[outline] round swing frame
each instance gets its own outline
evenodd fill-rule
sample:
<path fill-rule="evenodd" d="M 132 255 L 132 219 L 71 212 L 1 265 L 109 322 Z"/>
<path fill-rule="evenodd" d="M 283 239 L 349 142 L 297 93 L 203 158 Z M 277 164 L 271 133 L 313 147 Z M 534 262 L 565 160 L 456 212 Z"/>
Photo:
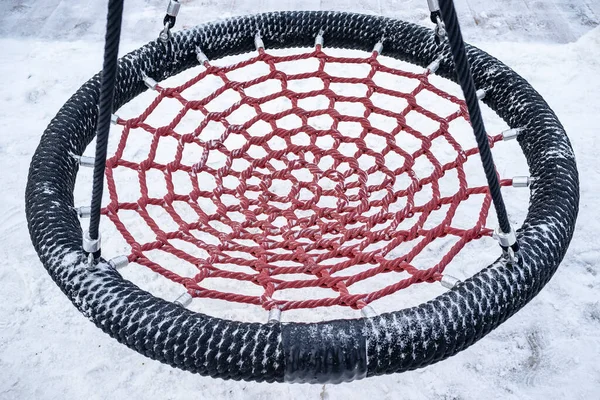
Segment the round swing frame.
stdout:
<path fill-rule="evenodd" d="M 238 380 L 280 382 L 333 383 L 416 369 L 442 360 L 468 347 L 498 326 L 532 299 L 551 278 L 564 256 L 574 231 L 579 199 L 578 174 L 572 149 L 562 125 L 541 96 L 521 77 L 493 57 L 471 46 L 466 47 L 476 86 L 488 88 L 484 102 L 513 128 L 524 128 L 518 139 L 533 177 L 528 215 L 517 233 L 521 255 L 516 263 L 502 257 L 481 271 L 438 297 L 418 306 L 371 317 L 315 323 L 246 323 L 210 317 L 153 296 L 122 277 L 111 264 L 103 260 L 91 265 L 82 247 L 82 230 L 74 205 L 73 191 L 79 165 L 73 155 L 81 155 L 95 135 L 100 88 L 100 73 L 85 83 L 63 106 L 46 130 L 32 160 L 26 192 L 26 210 L 31 239 L 42 262 L 53 279 L 79 310 L 104 331 L 129 347 L 149 357 L 182 369 L 208 376 Z M 313 47 L 315 37 L 322 31 L 327 47 L 371 51 L 376 43 L 382 42 L 384 55 L 425 67 L 439 56 L 444 47 L 436 42 L 433 31 L 413 24 L 381 17 L 332 12 L 283 12 L 236 18 L 174 33 L 168 43 L 154 41 L 120 59 L 114 101 L 115 110 L 146 90 L 143 72 L 160 81 L 198 64 L 196 48 L 200 47 L 210 60 L 255 51 L 255 35 L 258 31 L 266 48 Z M 437 74 L 455 81 L 454 66 L 449 56 L 442 59 Z"/>

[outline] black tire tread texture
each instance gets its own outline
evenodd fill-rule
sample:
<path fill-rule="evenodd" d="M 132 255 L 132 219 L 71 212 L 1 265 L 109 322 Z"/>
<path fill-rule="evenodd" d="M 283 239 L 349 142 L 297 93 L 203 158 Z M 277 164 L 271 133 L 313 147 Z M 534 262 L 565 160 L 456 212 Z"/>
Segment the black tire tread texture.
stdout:
<path fill-rule="evenodd" d="M 490 332 L 531 300 L 551 278 L 563 257 L 573 234 L 579 201 L 578 175 L 572 148 L 560 122 L 541 96 L 515 72 L 481 50 L 466 46 L 476 86 L 487 90 L 485 102 L 512 127 L 525 127 L 519 141 L 534 178 L 527 218 L 518 232 L 522 255 L 520 264 L 508 264 L 502 258 L 444 294 L 422 305 L 370 318 L 312 323 L 244 323 L 220 319 L 197 313 L 155 297 L 126 280 L 105 261 L 88 268 L 81 246 L 82 232 L 74 207 L 73 192 L 78 166 L 72 155 L 80 155 L 95 136 L 100 83 L 98 74 L 87 82 L 68 100 L 48 126 L 32 159 L 26 192 L 26 214 L 32 241 L 41 260 L 52 278 L 78 309 L 104 331 L 122 343 L 153 359 L 196 373 L 227 379 L 275 382 L 337 382 L 416 369 L 444 359 L 466 348 Z M 436 43 L 432 31 L 423 27 L 382 17 L 334 12 L 283 12 L 236 18 L 175 33 L 168 44 L 155 41 L 123 57 L 119 63 L 114 104 L 116 110 L 146 89 L 141 76 L 142 71 L 159 81 L 198 64 L 195 53 L 198 46 L 211 59 L 254 51 L 254 35 L 259 32 L 267 48 L 310 47 L 322 29 L 326 46 L 371 51 L 376 42 L 383 40 L 383 55 L 425 66 L 441 54 L 445 55 L 437 74 L 456 80 L 448 48 Z"/>

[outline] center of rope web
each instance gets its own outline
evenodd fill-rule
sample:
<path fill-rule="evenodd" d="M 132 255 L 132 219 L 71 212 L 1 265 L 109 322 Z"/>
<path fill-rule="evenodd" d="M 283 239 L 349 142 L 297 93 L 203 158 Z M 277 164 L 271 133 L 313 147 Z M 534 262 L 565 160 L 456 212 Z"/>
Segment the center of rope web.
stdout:
<path fill-rule="evenodd" d="M 124 127 L 115 154 L 107 160 L 106 175 L 110 201 L 103 210 L 132 249 L 128 258 L 184 286 L 192 296 L 255 304 L 283 310 L 338 305 L 358 308 L 417 283 L 439 281 L 446 267 L 468 242 L 493 233 L 485 224 L 491 202 L 486 184 L 470 185 L 464 165 L 478 152 L 475 146 L 464 149 L 452 133 L 452 127 L 469 120 L 464 101 L 431 84 L 429 71 L 410 72 L 387 66 L 373 53 L 370 57 L 345 58 L 328 55 L 319 46 L 313 51 L 290 55 L 272 55 L 261 49 L 258 55 L 234 65 L 219 67 L 204 63 L 201 72 L 185 83 L 172 88 L 156 87 L 158 95 L 139 116 L 117 122 Z M 476 195 L 481 199 L 475 207 L 469 202 L 470 226 L 454 221 L 460 206 Z M 419 254 L 436 246 L 437 261 L 426 265 L 417 261 Z M 437 98 L 446 105 L 443 112 L 430 111 L 427 96 Z M 364 282 L 381 275 L 390 277 L 385 284 L 365 289 Z M 313 69 L 290 73 L 288 66 L 301 62 Z M 177 110 L 172 118 L 159 110 L 165 102 Z M 328 290 L 330 295 L 315 297 L 315 288 Z M 216 278 L 229 283 L 218 288 L 211 284 Z M 342 87 L 355 87 L 361 93 L 343 91 Z M 502 137 L 489 137 L 491 146 Z M 130 186 L 136 186 L 134 197 L 130 196 Z M 155 114 L 161 114 L 162 122 L 155 122 Z M 261 73 L 248 74 L 250 66 Z M 257 290 L 242 291 L 250 284 Z M 349 71 L 356 76 L 342 76 Z"/>

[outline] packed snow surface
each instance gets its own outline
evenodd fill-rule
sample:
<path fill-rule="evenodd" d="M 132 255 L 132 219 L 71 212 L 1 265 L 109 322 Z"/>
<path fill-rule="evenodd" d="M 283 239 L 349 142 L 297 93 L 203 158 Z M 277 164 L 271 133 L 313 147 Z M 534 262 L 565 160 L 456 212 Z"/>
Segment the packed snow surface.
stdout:
<path fill-rule="evenodd" d="M 415 371 L 334 386 L 263 384 L 215 380 L 180 371 L 144 357 L 113 340 L 82 316 L 49 278 L 31 246 L 25 220 L 23 195 L 30 160 L 46 125 L 73 92 L 101 68 L 104 2 L 28 1 L 9 0 L 1 3 L 0 57 L 0 124 L 1 218 L 0 277 L 0 399 L 90 399 L 153 398 L 276 399 L 287 398 L 316 399 L 524 399 L 594 399 L 600 394 L 600 298 L 600 277 L 596 263 L 600 256 L 600 242 L 597 238 L 600 175 L 598 127 L 600 80 L 600 7 L 593 1 L 506 2 L 505 9 L 482 1 L 456 1 L 466 39 L 509 65 L 537 89 L 557 114 L 571 139 L 580 171 L 581 207 L 577 229 L 567 256 L 552 281 L 528 306 L 474 346 L 443 362 Z M 212 1 L 184 0 L 178 28 L 230 16 L 277 9 L 309 9 L 346 10 L 397 17 L 427 25 L 426 1 L 411 0 L 406 2 L 378 1 Z M 164 12 L 164 1 L 127 1 L 121 51 L 122 55 L 155 38 Z M 517 223 L 527 210 L 521 194 L 508 202 Z"/>

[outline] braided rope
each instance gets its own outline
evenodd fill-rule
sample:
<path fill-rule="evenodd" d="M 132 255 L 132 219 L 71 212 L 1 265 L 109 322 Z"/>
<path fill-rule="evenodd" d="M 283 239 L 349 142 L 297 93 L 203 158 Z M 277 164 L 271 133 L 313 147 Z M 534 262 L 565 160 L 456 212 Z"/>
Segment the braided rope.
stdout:
<path fill-rule="evenodd" d="M 104 59 L 100 93 L 99 108 L 97 128 L 97 138 L 93 182 L 89 235 L 92 240 L 99 239 L 100 212 L 104 182 L 105 166 L 109 134 L 113 109 L 114 86 L 117 74 L 117 65 L 123 6 L 123 0 L 110 0 L 108 5 L 107 28 L 105 42 Z M 100 249 L 93 254 L 96 259 L 100 256 Z"/>
<path fill-rule="evenodd" d="M 463 149 L 455 136 L 461 119 L 468 127 L 468 114 L 464 101 L 432 84 L 429 70 L 409 72 L 381 64 L 376 51 L 369 57 L 338 57 L 325 53 L 319 44 L 314 51 L 275 56 L 261 48 L 258 55 L 230 66 L 220 67 L 204 62 L 204 70 L 186 82 L 171 89 L 156 85 L 157 95 L 139 116 L 118 121 L 124 128 L 114 155 L 108 159 L 106 174 L 110 202 L 103 210 L 132 249 L 128 258 L 183 286 L 193 296 L 260 305 L 267 310 L 346 306 L 357 309 L 414 284 L 439 281 L 447 265 L 471 241 L 493 233 L 485 225 L 491 201 L 487 187 L 468 185 L 467 159 L 477 153 L 477 148 Z M 453 220 L 460 205 L 480 194 L 482 203 L 478 208 L 471 202 L 472 227 L 457 227 Z M 352 292 L 353 285 L 390 272 L 407 273 L 403 278 L 388 278 L 385 286 L 374 285 L 371 292 Z M 246 282 L 261 287 L 262 294 L 248 295 L 244 285 L 230 285 L 241 292 L 227 292 L 210 287 L 216 279 Z M 137 197 L 119 192 L 118 185 L 132 170 L 138 177 Z M 435 245 L 444 249 L 437 263 L 424 265 L 415 258 Z M 361 67 L 368 71 L 365 77 L 344 76 L 340 70 Z M 334 295 L 316 298 L 313 288 L 328 288 Z M 343 94 L 343 89 L 364 87 L 364 95 Z M 303 299 L 285 299 L 285 291 L 292 289 Z M 292 62 L 303 67 L 301 72 L 285 72 Z M 485 136 L 490 146 L 500 140 L 502 135 Z M 171 99 L 180 103 L 177 111 L 163 104 Z M 141 155 L 144 139 L 149 139 L 148 154 Z M 405 149 L 411 138 L 420 144 L 414 149 Z M 165 190 L 160 197 L 153 188 L 162 187 L 162 174 Z M 183 269 L 182 263 L 189 266 L 187 275 L 174 272 Z M 177 143 L 175 151 L 168 150 L 168 143 Z M 142 236 L 139 223 L 149 227 Z M 442 102 L 442 113 L 432 110 Z M 430 123 L 419 127 L 419 117 Z M 431 168 L 416 168 L 423 161 Z M 137 185 L 127 180 L 126 189 Z M 192 208 L 193 216 L 182 211 Z M 174 119 L 164 116 L 167 109 Z M 427 201 L 415 198 L 431 196 Z M 140 218 L 131 218 L 132 210 Z"/>
<path fill-rule="evenodd" d="M 122 277 L 113 267 L 101 259 L 93 266 L 88 265 L 87 256 L 81 249 L 81 225 L 74 210 L 73 192 L 78 166 L 72 155 L 80 155 L 95 137 L 100 87 L 100 75 L 93 77 L 63 106 L 46 130 L 31 162 L 26 193 L 26 211 L 32 242 L 43 264 L 52 278 L 78 309 L 105 332 L 131 348 L 149 357 L 182 369 L 213 377 L 274 382 L 338 382 L 410 370 L 440 361 L 468 347 L 505 321 L 535 296 L 551 278 L 564 256 L 574 231 L 579 199 L 578 175 L 572 148 L 561 124 L 543 99 L 525 80 L 494 58 L 475 48 L 466 46 L 475 84 L 488 89 L 484 102 L 512 127 L 525 127 L 518 140 L 534 178 L 527 217 L 518 232 L 521 255 L 518 263 L 507 264 L 505 259 L 500 259 L 447 292 L 421 305 L 367 318 L 327 321 L 319 323 L 246 323 L 216 318 L 191 311 L 153 296 Z M 197 65 L 195 48 L 202 45 L 206 55 L 212 59 L 253 51 L 257 29 L 267 48 L 311 47 L 316 35 L 325 28 L 326 46 L 370 51 L 383 35 L 385 55 L 425 67 L 439 56 L 441 49 L 431 31 L 415 25 L 378 17 L 344 13 L 320 12 L 285 12 L 237 18 L 173 34 L 168 46 L 158 41 L 149 44 L 124 57 L 119 64 L 115 94 L 114 110 L 119 108 L 145 90 L 141 70 L 160 81 Z M 436 73 L 455 80 L 452 62 L 445 58 Z"/>
<path fill-rule="evenodd" d="M 458 82 L 463 90 L 471 122 L 476 139 L 482 163 L 498 219 L 500 230 L 505 233 L 510 233 L 512 230 L 501 191 L 501 187 L 488 141 L 480 109 L 475 86 L 471 72 L 455 8 L 452 0 L 441 0 L 439 4 L 441 13 L 447 32 L 450 48 L 454 59 Z"/>

